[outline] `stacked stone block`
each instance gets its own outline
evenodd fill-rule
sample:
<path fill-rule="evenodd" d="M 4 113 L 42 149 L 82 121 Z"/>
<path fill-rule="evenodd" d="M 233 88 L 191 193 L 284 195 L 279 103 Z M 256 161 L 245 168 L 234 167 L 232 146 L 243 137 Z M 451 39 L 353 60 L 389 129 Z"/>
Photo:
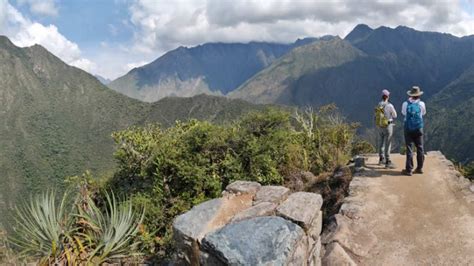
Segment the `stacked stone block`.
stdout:
<path fill-rule="evenodd" d="M 262 186 L 255 182 L 238 181 L 229 185 L 221 198 L 208 201 L 196 206 L 188 212 L 176 218 L 174 222 L 174 234 L 178 251 L 179 262 L 190 265 L 320 265 L 322 218 L 321 208 L 323 201 L 319 194 L 303 192 L 291 193 L 289 189 L 279 186 Z"/>

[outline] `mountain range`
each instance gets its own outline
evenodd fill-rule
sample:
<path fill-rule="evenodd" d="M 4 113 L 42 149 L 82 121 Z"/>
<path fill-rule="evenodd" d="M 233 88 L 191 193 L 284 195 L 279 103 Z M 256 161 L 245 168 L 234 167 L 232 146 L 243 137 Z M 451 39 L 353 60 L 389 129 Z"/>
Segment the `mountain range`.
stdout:
<path fill-rule="evenodd" d="M 290 44 L 284 44 L 263 42 L 237 43 L 209 43 L 190 48 L 180 47 L 165 54 L 149 64 L 133 69 L 125 75 L 111 82 L 108 86 L 113 89 L 130 97 L 149 102 L 153 102 L 167 96 L 183 96 L 188 97 L 203 93 L 217 95 L 225 95 L 239 86 L 256 73 L 269 65 L 275 60 L 294 48 L 323 39 L 330 39 L 331 35 L 320 38 L 310 38 L 300 39 Z"/>
<path fill-rule="evenodd" d="M 398 110 L 407 97 L 406 92 L 413 85 L 419 85 L 424 92 L 423 98 L 428 104 L 428 110 L 433 103 L 433 113 L 427 117 L 427 124 L 451 123 L 451 116 L 456 116 L 455 108 L 443 108 L 441 99 L 455 95 L 453 91 L 457 88 L 463 92 L 466 98 L 459 99 L 463 104 L 468 102 L 472 95 L 469 74 L 474 64 L 474 36 L 457 37 L 449 34 L 434 32 L 425 32 L 402 26 L 394 28 L 384 27 L 373 29 L 366 25 L 360 23 L 343 39 L 337 37 L 311 38 L 284 46 L 272 45 L 261 43 L 239 44 L 206 44 L 192 48 L 179 48 L 166 54 L 150 64 L 135 69 L 112 83 L 110 88 L 143 99 L 137 94 L 158 95 L 147 100 L 163 97 L 162 91 L 168 91 L 165 95 L 186 95 L 201 92 L 212 94 L 221 94 L 259 104 L 279 104 L 297 106 L 318 106 L 335 103 L 349 120 L 361 122 L 364 130 L 373 127 L 373 107 L 380 98 L 380 91 L 384 88 L 391 90 L 391 100 Z M 468 150 L 474 147 L 474 141 L 469 139 L 471 130 L 462 124 L 458 127 L 465 133 L 458 148 L 447 148 L 442 142 L 443 136 L 428 136 L 434 134 L 428 126 L 427 143 L 429 148 L 446 150 L 448 156 L 461 161 L 473 157 Z M 233 60 L 229 54 L 235 54 L 242 58 L 242 47 L 246 47 L 245 60 Z M 130 80 L 133 76 L 133 84 L 148 84 L 143 86 L 127 86 L 124 80 Z M 260 49 L 270 60 L 262 60 L 255 51 Z M 435 115 L 440 108 L 451 114 Z M 171 76 L 175 77 L 172 82 L 163 82 Z M 220 65 L 221 71 L 211 71 Z M 196 88 L 205 83 L 204 90 Z M 120 89 L 113 85 L 117 82 L 121 85 Z M 246 75 L 241 75 L 243 69 L 247 70 Z M 280 53 L 275 52 L 276 47 L 280 47 Z M 470 110 L 471 106 L 467 103 L 465 107 Z M 205 64 L 200 61 L 209 59 Z M 451 132 L 449 126 L 445 131 Z"/>
<path fill-rule="evenodd" d="M 413 85 L 418 85 L 424 90 L 426 100 L 436 94 L 457 78 L 474 63 L 474 42 L 472 38 L 459 38 L 451 35 L 431 32 L 421 32 L 405 27 L 390 28 L 381 27 L 374 30 L 365 25 L 359 25 L 344 39 L 337 39 L 306 45 L 293 50 L 250 79 L 229 95 L 256 103 L 277 103 L 302 106 L 307 105 L 321 105 L 335 102 L 352 121 L 361 121 L 366 127 L 372 124 L 372 108 L 380 97 L 380 91 L 387 87 L 391 92 L 391 99 L 398 109 L 406 97 L 406 91 Z M 327 65 L 320 66 L 323 61 Z"/>
<path fill-rule="evenodd" d="M 474 36 L 456 37 L 448 34 L 419 31 L 405 27 L 373 29 L 365 25 L 358 25 L 343 39 L 338 37 L 308 38 L 289 44 L 261 43 L 237 44 L 210 43 L 191 48 L 181 47 L 166 54 L 149 64 L 132 70 L 124 76 L 105 86 L 95 77 L 77 68 L 68 65 L 39 45 L 23 48 L 16 47 L 7 37 L 0 37 L 0 209 L 12 205 L 20 195 L 62 184 L 65 177 L 80 174 L 88 169 L 99 175 L 114 170 L 113 156 L 114 144 L 110 135 L 114 131 L 150 123 L 160 123 L 164 126 L 172 125 L 176 120 L 194 118 L 218 121 L 229 121 L 247 111 L 264 108 L 264 104 L 278 104 L 294 106 L 320 106 L 334 102 L 349 120 L 362 123 L 362 131 L 372 127 L 373 108 L 379 100 L 381 90 L 386 87 L 392 92 L 391 99 L 398 111 L 407 96 L 406 92 L 412 84 L 420 86 L 425 93 L 422 98 L 427 102 L 426 143 L 428 149 L 440 149 L 450 158 L 463 162 L 473 161 L 474 139 L 473 124 L 470 119 L 474 114 Z M 203 93 L 228 96 L 228 98 L 199 94 Z M 186 98 L 175 96 L 194 96 Z"/>
<path fill-rule="evenodd" d="M 217 121 L 229 120 L 248 110 L 262 108 L 240 100 L 233 100 L 220 97 L 201 95 L 190 98 L 166 98 L 154 103 L 144 103 L 113 91 L 106 87 L 93 76 L 77 68 L 68 65 L 39 45 L 25 48 L 19 48 L 12 44 L 8 38 L 0 36 L 0 196 L 0 212 L 7 206 L 11 206 L 19 196 L 51 188 L 60 188 L 66 176 L 79 175 L 88 169 L 98 175 L 114 170 L 112 132 L 136 125 L 144 125 L 148 123 L 159 123 L 165 126 L 173 125 L 176 120 L 183 120 L 193 118 Z"/>

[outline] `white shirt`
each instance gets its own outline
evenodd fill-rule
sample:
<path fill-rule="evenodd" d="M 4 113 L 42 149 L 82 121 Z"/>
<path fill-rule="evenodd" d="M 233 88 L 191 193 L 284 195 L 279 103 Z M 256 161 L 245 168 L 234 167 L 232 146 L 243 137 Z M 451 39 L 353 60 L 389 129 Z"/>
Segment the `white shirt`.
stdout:
<path fill-rule="evenodd" d="M 389 120 L 387 121 L 392 121 L 397 118 L 397 113 L 393 105 L 389 102 L 382 101 L 378 104 L 381 105 L 385 105 L 384 110 L 385 117 Z"/>
<path fill-rule="evenodd" d="M 426 115 L 426 107 L 424 102 L 419 99 L 415 100 L 414 101 L 411 97 L 407 100 L 411 103 L 419 103 L 421 111 L 421 115 L 423 116 Z M 408 104 L 406 100 L 402 105 L 402 109 L 401 110 L 402 114 L 406 117 L 407 106 Z"/>

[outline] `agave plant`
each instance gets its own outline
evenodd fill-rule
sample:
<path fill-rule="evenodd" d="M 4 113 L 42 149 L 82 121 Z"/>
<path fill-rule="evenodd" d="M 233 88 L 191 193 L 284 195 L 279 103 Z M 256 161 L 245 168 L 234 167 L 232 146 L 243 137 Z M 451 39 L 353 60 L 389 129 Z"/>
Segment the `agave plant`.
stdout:
<path fill-rule="evenodd" d="M 32 198 L 28 203 L 16 208 L 15 225 L 13 228 L 14 234 L 9 237 L 10 241 L 19 251 L 19 255 L 24 256 L 29 256 L 40 257 L 43 263 L 57 263 L 65 259 L 65 254 L 73 251 L 74 240 L 73 236 L 76 230 L 74 223 L 74 217 L 70 214 L 71 210 L 69 205 L 70 193 L 68 192 L 64 193 L 61 199 L 58 202 L 55 191 L 48 191 Z"/>
<path fill-rule="evenodd" d="M 87 198 L 87 207 L 79 209 L 78 217 L 83 229 L 79 234 L 85 241 L 85 245 L 89 248 L 88 261 L 98 265 L 108 260 L 134 256 L 139 254 L 136 250 L 139 243 L 136 237 L 144 216 L 144 209 L 137 213 L 130 202 L 126 201 L 119 204 L 113 193 L 111 194 L 105 193 L 106 203 L 105 211 L 100 209 L 91 198 Z"/>

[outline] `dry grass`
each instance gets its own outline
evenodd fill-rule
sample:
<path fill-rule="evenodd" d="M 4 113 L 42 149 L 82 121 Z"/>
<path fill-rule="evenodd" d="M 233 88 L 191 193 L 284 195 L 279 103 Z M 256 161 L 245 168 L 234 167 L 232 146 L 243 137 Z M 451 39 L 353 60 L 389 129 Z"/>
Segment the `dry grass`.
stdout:
<path fill-rule="evenodd" d="M 348 195 L 349 185 L 352 179 L 352 173 L 349 167 L 341 167 L 336 169 L 333 173 L 326 173 L 316 176 L 309 172 L 299 172 L 288 175 L 286 179 L 285 185 L 293 191 L 304 191 L 318 193 L 323 197 L 323 204 L 322 208 L 323 214 L 323 221 L 326 226 L 332 216 L 338 213 L 345 197 Z"/>

